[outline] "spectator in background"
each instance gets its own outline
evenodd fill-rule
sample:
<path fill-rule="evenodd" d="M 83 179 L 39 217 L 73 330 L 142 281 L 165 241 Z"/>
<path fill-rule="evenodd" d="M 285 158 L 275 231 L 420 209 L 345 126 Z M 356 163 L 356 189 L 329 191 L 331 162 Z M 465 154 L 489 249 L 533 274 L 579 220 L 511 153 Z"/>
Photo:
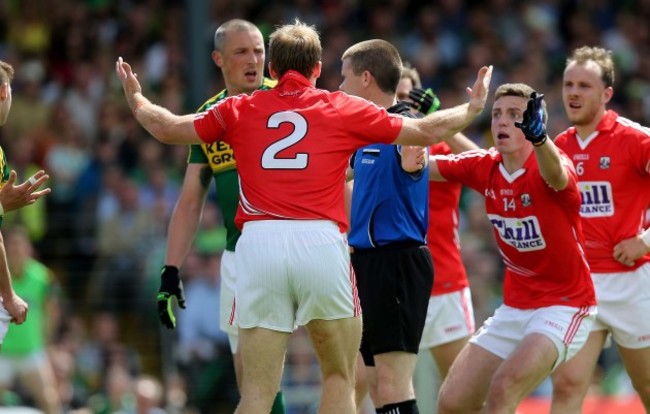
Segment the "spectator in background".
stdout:
<path fill-rule="evenodd" d="M 33 141 L 30 139 L 22 139 L 30 136 L 30 131 L 40 129 L 48 123 L 52 109 L 52 105 L 42 98 L 42 89 L 46 76 L 46 70 L 41 60 L 33 58 L 23 62 L 20 67 L 16 76 L 16 80 L 21 93 L 16 96 L 12 104 L 12 117 L 7 123 L 7 130 L 9 135 L 16 138 L 20 137 L 19 141 Z"/>
<path fill-rule="evenodd" d="M 118 209 L 100 224 L 98 232 L 98 259 L 95 264 L 91 284 L 91 300 L 99 309 L 125 315 L 130 315 L 130 319 L 137 318 L 145 307 L 145 301 L 143 295 L 145 286 L 144 269 L 146 258 L 150 248 L 163 234 L 163 222 L 158 208 L 143 209 L 140 204 L 139 187 L 132 179 L 122 176 L 114 189 Z"/>
<path fill-rule="evenodd" d="M 18 224 L 26 229 L 31 241 L 37 246 L 39 246 L 47 230 L 47 222 L 46 199 L 39 199 L 32 204 L 16 210 L 6 213 L 4 222 L 9 225 Z M 18 140 L 8 143 L 7 148 L 8 159 L 11 160 L 11 165 L 19 177 L 29 177 L 35 175 L 41 169 L 39 165 L 34 162 L 35 158 L 35 154 L 34 141 L 23 138 Z"/>
<path fill-rule="evenodd" d="M 73 349 L 77 374 L 84 385 L 88 395 L 96 394 L 106 390 L 108 378 L 106 376 L 111 366 L 118 366 L 123 368 L 129 376 L 134 377 L 142 373 L 142 367 L 141 358 L 135 350 L 124 342 L 120 335 L 120 327 L 117 316 L 107 312 L 98 312 L 93 314 L 90 323 L 93 332 L 89 338 L 83 338 L 83 343 L 75 345 Z M 78 335 L 81 333 L 72 331 L 71 335 Z M 78 338 L 70 338 L 74 341 Z"/>
<path fill-rule="evenodd" d="M 0 394 L 14 385 L 14 381 L 18 381 L 45 414 L 59 414 L 62 408 L 52 367 L 46 349 L 51 343 L 59 322 L 60 315 L 58 303 L 58 285 L 49 269 L 33 258 L 33 248 L 25 229 L 21 227 L 12 227 L 5 230 L 9 268 L 13 277 L 13 286 L 17 293 L 29 301 L 29 318 L 20 326 L 12 327 L 6 335 L 0 355 Z"/>

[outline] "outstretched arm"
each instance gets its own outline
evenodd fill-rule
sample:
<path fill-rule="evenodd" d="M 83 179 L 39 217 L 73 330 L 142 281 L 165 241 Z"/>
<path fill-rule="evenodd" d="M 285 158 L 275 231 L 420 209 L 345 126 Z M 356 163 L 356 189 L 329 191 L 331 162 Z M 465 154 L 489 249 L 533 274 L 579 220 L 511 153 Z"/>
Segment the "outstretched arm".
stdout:
<path fill-rule="evenodd" d="M 194 122 L 195 114 L 179 116 L 172 113 L 166 109 L 150 102 L 142 93 L 142 88 L 137 79 L 137 75 L 132 70 L 131 66 L 120 57 L 116 63 L 116 73 L 122 84 L 127 101 L 137 120 L 151 135 L 161 142 L 168 144 L 198 144 L 203 143 L 196 132 L 194 126 Z"/>
<path fill-rule="evenodd" d="M 467 103 L 443 110 L 439 110 L 420 119 L 405 118 L 400 133 L 393 143 L 410 145 L 429 146 L 446 139 L 467 127 L 480 113 L 483 109 L 487 100 L 493 67 L 483 67 L 479 70 L 478 75 L 473 87 L 467 89 L 470 99 Z"/>
<path fill-rule="evenodd" d="M 441 182 L 447 181 L 441 174 L 437 165 L 436 159 L 442 157 L 446 157 L 443 155 L 430 155 L 428 159 L 429 167 L 429 180 L 432 181 L 443 181 Z"/>
<path fill-rule="evenodd" d="M 449 146 L 453 154 L 458 154 L 466 151 L 479 149 L 480 147 L 470 139 L 462 133 L 460 132 L 455 134 L 450 138 L 445 141 Z"/>

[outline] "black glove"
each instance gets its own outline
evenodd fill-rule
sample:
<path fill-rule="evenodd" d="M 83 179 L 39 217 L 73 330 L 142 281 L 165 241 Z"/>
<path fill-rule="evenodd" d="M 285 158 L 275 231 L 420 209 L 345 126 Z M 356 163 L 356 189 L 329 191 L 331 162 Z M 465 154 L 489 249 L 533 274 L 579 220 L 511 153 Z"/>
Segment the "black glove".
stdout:
<path fill-rule="evenodd" d="M 412 102 L 412 106 L 421 113 L 425 115 L 432 113 L 439 109 L 440 105 L 440 100 L 433 92 L 430 88 L 425 89 L 417 88 L 413 88 L 409 93 L 409 97 Z"/>
<path fill-rule="evenodd" d="M 161 270 L 161 282 L 157 297 L 158 312 L 161 323 L 168 329 L 174 329 L 176 324 L 176 319 L 173 312 L 172 305 L 172 298 L 176 298 L 179 306 L 184 309 L 185 303 L 183 284 L 179 276 L 179 271 L 177 267 L 164 265 Z"/>
<path fill-rule="evenodd" d="M 542 104 L 544 95 L 533 91 L 527 104 L 527 108 L 523 114 L 523 118 L 522 122 L 515 122 L 515 126 L 519 128 L 523 131 L 526 138 L 536 146 L 541 146 L 547 139 L 546 128 L 544 122 L 544 113 Z"/>

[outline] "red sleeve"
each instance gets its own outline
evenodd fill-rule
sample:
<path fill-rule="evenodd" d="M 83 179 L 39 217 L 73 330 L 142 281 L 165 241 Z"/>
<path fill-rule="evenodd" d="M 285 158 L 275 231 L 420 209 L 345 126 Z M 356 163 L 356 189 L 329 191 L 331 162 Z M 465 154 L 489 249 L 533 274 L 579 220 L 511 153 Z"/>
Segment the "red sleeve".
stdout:
<path fill-rule="evenodd" d="M 197 113 L 194 119 L 194 126 L 198 136 L 206 143 L 213 143 L 219 140 L 223 140 L 226 130 L 226 123 L 222 114 L 228 111 L 227 105 L 223 105 L 229 100 L 225 100 L 202 112 Z"/>
<path fill-rule="evenodd" d="M 639 170 L 646 174 L 646 175 L 650 175 L 650 129 L 644 128 L 639 140 L 640 146 L 638 153 L 639 155 Z"/>
<path fill-rule="evenodd" d="M 452 154 L 434 157 L 440 174 L 447 180 L 451 182 L 458 182 L 471 188 L 482 194 L 485 186 L 484 180 L 487 180 L 490 167 L 494 161 L 495 151 L 491 150 L 478 149 L 464 152 L 459 154 Z"/>
<path fill-rule="evenodd" d="M 388 144 L 393 143 L 401 131 L 403 119 L 400 115 L 388 113 L 385 108 L 379 106 L 364 99 L 348 95 L 342 92 L 335 92 L 330 95 L 332 103 L 338 112 L 342 120 L 342 124 L 349 133 L 353 134 L 367 144 L 378 143 Z"/>

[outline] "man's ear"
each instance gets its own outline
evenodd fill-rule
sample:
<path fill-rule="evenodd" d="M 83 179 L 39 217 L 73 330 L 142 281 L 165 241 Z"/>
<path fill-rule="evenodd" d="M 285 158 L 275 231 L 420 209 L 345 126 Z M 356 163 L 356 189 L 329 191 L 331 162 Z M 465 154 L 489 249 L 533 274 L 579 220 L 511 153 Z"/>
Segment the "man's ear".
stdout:
<path fill-rule="evenodd" d="M 0 99 L 1 101 L 5 101 L 8 97 L 9 90 L 9 86 L 8 82 L 2 82 L 4 83 L 0 84 Z"/>
<path fill-rule="evenodd" d="M 313 78 L 316 79 L 320 77 L 322 69 L 322 61 L 318 61 L 313 70 Z"/>
<path fill-rule="evenodd" d="M 215 64 L 220 68 L 223 66 L 223 61 L 221 53 L 215 50 L 213 50 L 211 54 L 212 59 Z"/>
<path fill-rule="evenodd" d="M 373 79 L 373 75 L 367 70 L 364 70 L 361 76 L 362 76 L 362 81 L 364 85 L 366 87 L 370 85 Z"/>
<path fill-rule="evenodd" d="M 277 74 L 273 68 L 270 62 L 268 64 L 269 73 L 272 79 L 278 79 Z"/>
<path fill-rule="evenodd" d="M 605 88 L 603 92 L 603 96 L 605 101 L 605 104 L 609 103 L 613 96 L 614 91 L 612 86 Z"/>

